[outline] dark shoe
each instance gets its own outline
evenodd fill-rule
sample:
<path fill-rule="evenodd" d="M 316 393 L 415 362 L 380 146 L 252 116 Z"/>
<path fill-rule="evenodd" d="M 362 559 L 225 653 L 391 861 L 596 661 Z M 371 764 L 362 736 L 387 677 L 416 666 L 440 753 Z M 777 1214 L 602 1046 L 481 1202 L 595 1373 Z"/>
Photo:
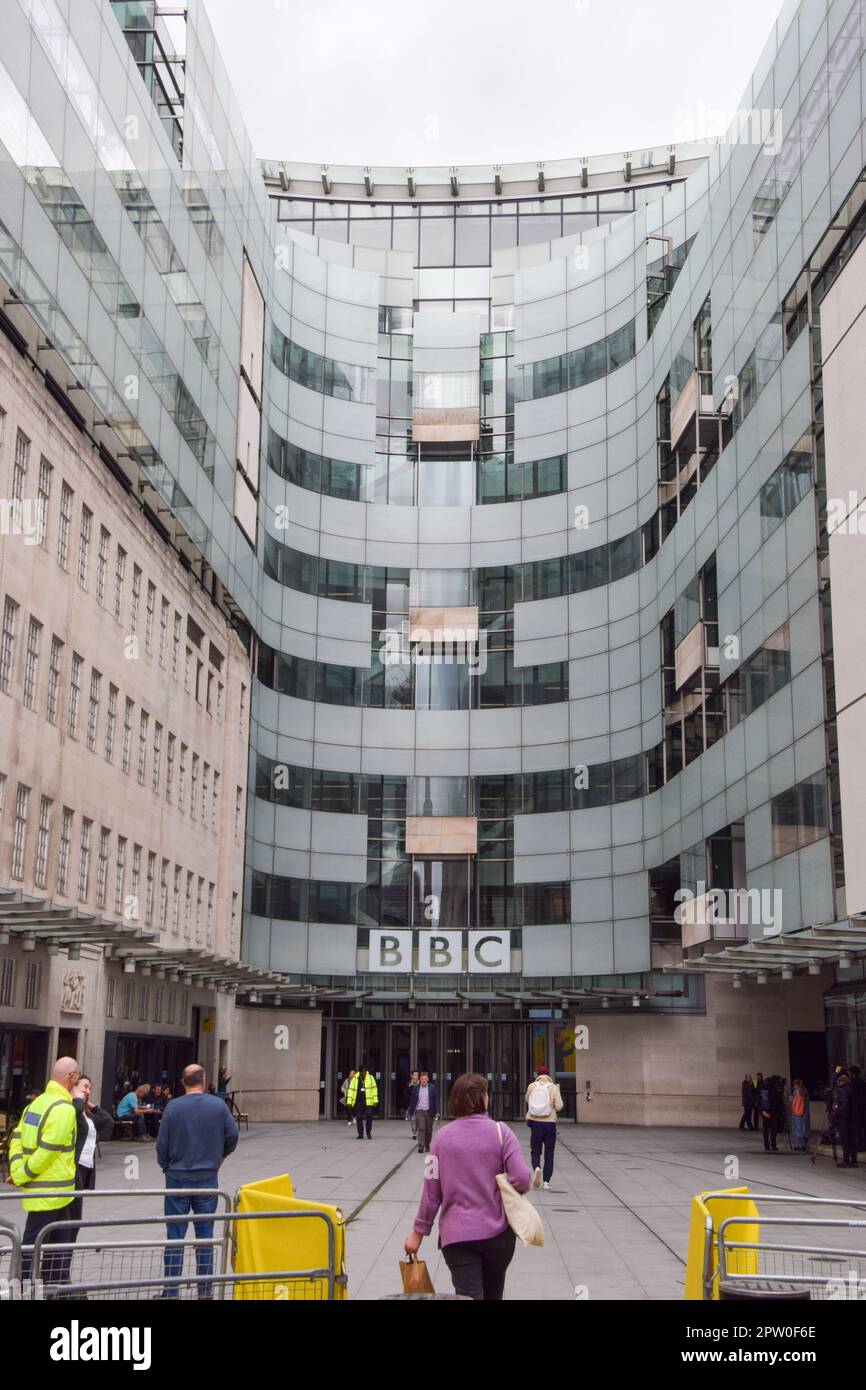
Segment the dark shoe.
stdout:
<path fill-rule="evenodd" d="M 368 1140 L 372 1140 L 372 1136 L 373 1135 L 369 1134 L 366 1136 Z"/>

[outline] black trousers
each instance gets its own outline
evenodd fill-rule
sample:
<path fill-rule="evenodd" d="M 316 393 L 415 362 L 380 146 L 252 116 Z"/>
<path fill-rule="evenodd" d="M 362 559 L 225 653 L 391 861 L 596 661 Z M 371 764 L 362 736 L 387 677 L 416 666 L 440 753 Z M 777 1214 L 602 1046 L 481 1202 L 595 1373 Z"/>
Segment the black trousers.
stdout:
<path fill-rule="evenodd" d="M 355 1107 L 355 1113 L 358 1137 L 363 1139 L 366 1126 L 366 1134 L 368 1138 L 371 1137 L 373 1118 L 373 1113 L 371 1109 Z"/>
<path fill-rule="evenodd" d="M 837 1127 L 843 1151 L 843 1165 L 852 1166 L 856 1165 L 858 1156 L 856 1128 L 853 1122 L 842 1122 Z"/>
<path fill-rule="evenodd" d="M 542 1150 L 544 1155 L 542 1178 L 544 1182 L 549 1182 L 552 1176 L 554 1167 L 554 1151 L 557 1135 L 557 1126 L 555 1122 L 529 1120 L 531 1167 L 534 1169 L 541 1166 L 542 1160 Z"/>
<path fill-rule="evenodd" d="M 29 1211 L 26 1218 L 22 1241 L 22 1283 L 31 1279 L 32 1259 L 32 1247 L 38 1234 L 45 1228 L 63 1220 L 80 1219 L 80 1213 L 76 1208 L 81 1202 L 71 1201 L 66 1206 L 49 1210 Z M 46 1284 L 66 1282 L 72 1253 L 52 1253 L 46 1250 L 38 1274 Z M 75 1238 L 76 1231 L 60 1223 L 47 1237 L 44 1245 L 68 1243 Z"/>
<path fill-rule="evenodd" d="M 771 1147 L 774 1151 L 777 1147 L 776 1140 L 776 1126 L 774 1116 L 762 1116 L 762 1122 L 764 1146 L 765 1150 L 770 1151 Z"/>
<path fill-rule="evenodd" d="M 752 1122 L 753 1108 L 751 1104 L 744 1107 L 739 1127 L 741 1131 L 747 1129 L 751 1131 L 754 1127 Z"/>
<path fill-rule="evenodd" d="M 455 1243 L 442 1247 L 443 1257 L 451 1275 L 455 1293 L 463 1295 L 478 1301 L 502 1301 L 507 1269 L 514 1255 L 516 1237 L 510 1227 L 506 1226 L 505 1230 L 497 1236 L 484 1240 Z"/>

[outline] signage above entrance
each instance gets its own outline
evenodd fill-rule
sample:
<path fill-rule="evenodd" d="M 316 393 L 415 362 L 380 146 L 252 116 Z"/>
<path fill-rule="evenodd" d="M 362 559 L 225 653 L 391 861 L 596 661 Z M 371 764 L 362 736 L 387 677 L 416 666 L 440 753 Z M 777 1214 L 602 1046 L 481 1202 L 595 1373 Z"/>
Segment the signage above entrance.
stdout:
<path fill-rule="evenodd" d="M 370 929 L 370 937 L 368 971 L 375 973 L 427 974 L 510 973 L 510 930 L 446 930 L 426 931 Z M 413 945 L 413 935 L 417 936 L 417 943 Z"/>

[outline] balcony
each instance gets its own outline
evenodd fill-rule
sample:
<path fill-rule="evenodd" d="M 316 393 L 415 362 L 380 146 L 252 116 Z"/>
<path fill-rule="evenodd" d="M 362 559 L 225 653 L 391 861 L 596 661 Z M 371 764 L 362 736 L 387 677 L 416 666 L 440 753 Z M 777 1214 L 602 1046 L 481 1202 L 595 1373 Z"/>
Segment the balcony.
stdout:
<path fill-rule="evenodd" d="M 714 413 L 710 373 L 695 370 L 689 377 L 671 408 L 670 423 L 670 446 L 672 450 L 690 447 L 705 448 L 717 441 L 718 421 Z"/>
<path fill-rule="evenodd" d="M 677 910 L 682 932 L 682 944 L 684 949 L 712 941 L 734 942 L 747 940 L 749 936 L 750 899 L 747 889 L 712 889 L 681 904 Z"/>

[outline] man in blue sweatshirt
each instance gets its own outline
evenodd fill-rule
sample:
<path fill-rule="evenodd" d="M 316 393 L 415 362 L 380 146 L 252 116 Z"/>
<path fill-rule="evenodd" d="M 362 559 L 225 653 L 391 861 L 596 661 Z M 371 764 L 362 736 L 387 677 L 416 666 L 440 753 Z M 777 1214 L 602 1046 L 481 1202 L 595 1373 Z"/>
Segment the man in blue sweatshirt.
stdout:
<path fill-rule="evenodd" d="M 214 1214 L 217 1204 L 217 1196 L 174 1196 L 171 1189 L 215 1189 L 218 1185 L 218 1170 L 223 1161 L 236 1147 L 239 1135 L 238 1128 L 223 1098 L 205 1093 L 205 1071 L 199 1064 L 192 1064 L 183 1071 L 184 1095 L 170 1100 L 163 1113 L 156 1150 L 158 1162 L 165 1174 L 165 1213 L 167 1217 L 185 1217 L 191 1210 L 195 1216 Z M 183 1263 L 183 1247 L 171 1246 L 164 1251 L 164 1273 L 167 1280 L 180 1277 Z M 196 1245 L 196 1266 L 199 1277 L 213 1272 L 213 1247 Z M 171 1220 L 167 1222 L 167 1239 L 183 1241 L 189 1222 L 185 1220 Z M 196 1241 L 208 1241 L 213 1238 L 214 1222 L 197 1220 L 193 1222 Z M 179 1283 L 166 1284 L 162 1298 L 177 1298 L 179 1293 Z M 198 1298 L 211 1298 L 211 1284 L 203 1281 L 198 1284 Z"/>

